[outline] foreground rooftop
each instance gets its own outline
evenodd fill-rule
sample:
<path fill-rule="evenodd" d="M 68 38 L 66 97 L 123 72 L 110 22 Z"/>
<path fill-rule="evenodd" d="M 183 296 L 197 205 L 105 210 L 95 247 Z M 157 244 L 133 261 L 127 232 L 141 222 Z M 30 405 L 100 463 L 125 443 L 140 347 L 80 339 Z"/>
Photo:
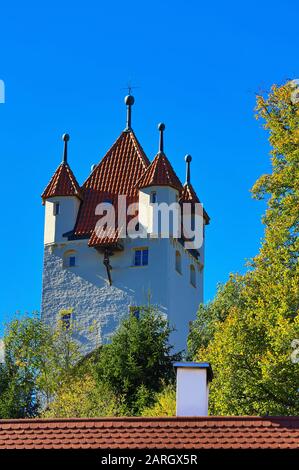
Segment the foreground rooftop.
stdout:
<path fill-rule="evenodd" d="M 42 419 L 0 420 L 0 451 L 7 450 L 32 450 L 43 449 L 47 450 L 72 449 L 81 450 L 98 449 L 163 449 L 234 450 L 299 449 L 299 417 L 170 417 L 168 418 L 108 418 L 86 419 Z"/>

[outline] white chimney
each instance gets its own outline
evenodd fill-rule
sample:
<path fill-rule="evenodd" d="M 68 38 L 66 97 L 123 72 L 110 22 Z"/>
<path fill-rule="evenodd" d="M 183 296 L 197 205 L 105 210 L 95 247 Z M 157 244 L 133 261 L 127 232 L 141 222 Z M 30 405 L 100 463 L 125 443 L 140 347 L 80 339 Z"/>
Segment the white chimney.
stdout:
<path fill-rule="evenodd" d="M 174 365 L 177 371 L 176 396 L 176 416 L 208 416 L 208 406 L 209 384 L 213 377 L 212 369 L 209 363 L 185 362 L 175 362 Z"/>

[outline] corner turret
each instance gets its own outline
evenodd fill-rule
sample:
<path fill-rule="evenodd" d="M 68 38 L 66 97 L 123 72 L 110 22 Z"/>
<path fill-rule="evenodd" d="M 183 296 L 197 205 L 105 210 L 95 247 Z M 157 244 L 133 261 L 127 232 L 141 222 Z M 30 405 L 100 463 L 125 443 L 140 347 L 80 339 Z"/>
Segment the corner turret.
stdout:
<path fill-rule="evenodd" d="M 67 161 L 67 157 L 69 134 L 65 134 L 61 137 L 64 142 L 63 159 L 61 163 L 55 172 L 43 193 L 41 197 L 45 208 L 44 245 L 65 241 L 64 234 L 74 229 L 82 197 L 80 187 Z"/>

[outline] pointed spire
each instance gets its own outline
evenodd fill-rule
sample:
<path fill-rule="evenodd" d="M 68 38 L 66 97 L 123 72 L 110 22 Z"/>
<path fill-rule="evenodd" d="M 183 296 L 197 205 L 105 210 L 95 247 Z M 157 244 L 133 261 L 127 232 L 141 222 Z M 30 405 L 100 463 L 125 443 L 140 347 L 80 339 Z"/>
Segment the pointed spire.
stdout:
<path fill-rule="evenodd" d="M 183 188 L 181 183 L 176 174 L 165 154 L 159 151 L 151 164 L 137 182 L 138 189 L 153 186 L 168 186 L 172 187 L 180 192 Z"/>
<path fill-rule="evenodd" d="M 62 135 L 62 139 L 64 142 L 63 158 L 62 162 L 66 164 L 67 162 L 67 150 L 68 142 L 70 139 L 70 138 L 69 134 L 66 133 Z"/>
<path fill-rule="evenodd" d="M 131 129 L 131 108 L 133 105 L 135 101 L 134 97 L 130 94 L 126 96 L 124 101 L 127 106 L 127 118 L 126 127 L 125 131 L 130 131 Z"/>
<path fill-rule="evenodd" d="M 186 167 L 186 183 L 184 183 L 190 185 L 190 164 L 192 160 L 192 159 L 191 155 L 187 154 L 185 157 Z"/>
<path fill-rule="evenodd" d="M 159 152 L 160 154 L 164 154 L 164 133 L 163 135 L 165 128 L 165 124 L 163 123 L 159 123 L 158 125 L 158 129 L 160 133 L 159 148 Z"/>
<path fill-rule="evenodd" d="M 82 199 L 82 194 L 81 189 L 70 167 L 67 162 L 67 145 L 70 138 L 68 134 L 62 134 L 62 139 L 64 143 L 63 156 L 62 161 L 56 170 L 50 181 L 47 186 L 42 195 L 43 203 L 47 199 L 51 197 L 58 196 L 76 196 L 80 199 Z"/>

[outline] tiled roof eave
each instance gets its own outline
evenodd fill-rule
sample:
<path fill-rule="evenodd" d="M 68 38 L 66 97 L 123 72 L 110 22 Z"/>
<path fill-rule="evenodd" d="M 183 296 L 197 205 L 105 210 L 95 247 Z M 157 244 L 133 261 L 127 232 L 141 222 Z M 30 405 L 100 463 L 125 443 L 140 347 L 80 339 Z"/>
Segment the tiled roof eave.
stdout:
<path fill-rule="evenodd" d="M 67 195 L 59 192 L 54 195 L 45 197 L 42 195 L 41 194 L 42 202 L 43 206 L 47 200 L 49 200 L 53 198 L 60 197 L 76 197 L 81 201 L 83 200 L 83 196 L 81 192 L 80 193 L 76 193 L 71 195 Z"/>
<path fill-rule="evenodd" d="M 178 448 L 201 449 L 299 449 L 299 417 L 212 417 L 193 417 L 137 418 L 133 417 L 119 418 L 43 419 L 0 420 L 0 450 L 9 449 L 38 449 L 51 447 L 57 449 L 64 449 L 113 448 L 118 449 L 133 448 L 160 448 L 171 449 Z"/>
<path fill-rule="evenodd" d="M 153 186 L 160 187 L 170 187 L 180 192 L 181 188 L 178 185 L 165 183 L 148 183 L 150 184 L 139 185 L 138 188 L 141 189 L 149 187 L 155 187 Z"/>

